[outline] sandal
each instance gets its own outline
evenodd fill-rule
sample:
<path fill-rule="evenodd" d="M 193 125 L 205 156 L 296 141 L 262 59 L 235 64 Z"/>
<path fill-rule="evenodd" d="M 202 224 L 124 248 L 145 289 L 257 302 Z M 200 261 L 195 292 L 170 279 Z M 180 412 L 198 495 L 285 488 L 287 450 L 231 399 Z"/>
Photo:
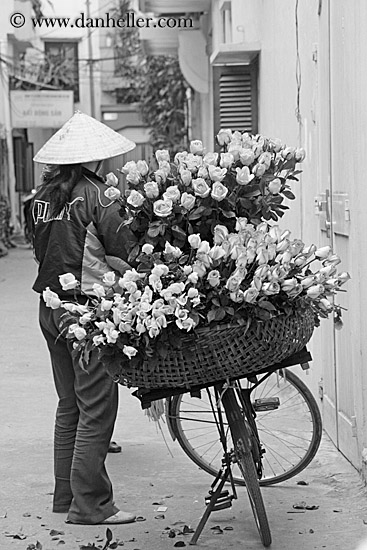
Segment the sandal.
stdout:
<path fill-rule="evenodd" d="M 109 445 L 108 452 L 111 453 L 119 453 L 122 451 L 122 447 L 115 442 L 113 441 L 111 441 Z"/>

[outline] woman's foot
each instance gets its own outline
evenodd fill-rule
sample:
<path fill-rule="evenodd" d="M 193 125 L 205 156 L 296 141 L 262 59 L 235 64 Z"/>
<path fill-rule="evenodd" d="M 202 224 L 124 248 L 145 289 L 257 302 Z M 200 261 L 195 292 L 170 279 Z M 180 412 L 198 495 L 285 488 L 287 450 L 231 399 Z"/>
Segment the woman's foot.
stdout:
<path fill-rule="evenodd" d="M 122 524 L 134 522 L 136 517 L 135 515 L 130 513 L 126 512 L 120 510 L 115 514 L 102 521 L 101 524 Z"/>
<path fill-rule="evenodd" d="M 113 441 L 111 441 L 109 445 L 108 452 L 111 453 L 119 453 L 122 451 L 122 447 L 115 442 Z"/>

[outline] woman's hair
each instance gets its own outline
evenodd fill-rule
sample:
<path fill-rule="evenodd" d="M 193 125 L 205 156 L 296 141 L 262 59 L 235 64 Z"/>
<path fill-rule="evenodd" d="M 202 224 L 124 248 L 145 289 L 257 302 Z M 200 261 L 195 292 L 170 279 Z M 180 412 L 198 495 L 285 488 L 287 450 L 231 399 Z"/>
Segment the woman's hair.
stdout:
<path fill-rule="evenodd" d="M 46 165 L 41 176 L 42 188 L 46 186 L 48 187 L 50 194 L 50 216 L 55 217 L 59 214 L 65 205 L 70 199 L 72 191 L 76 184 L 80 180 L 82 173 L 82 168 L 81 164 L 72 164 L 68 165 Z"/>

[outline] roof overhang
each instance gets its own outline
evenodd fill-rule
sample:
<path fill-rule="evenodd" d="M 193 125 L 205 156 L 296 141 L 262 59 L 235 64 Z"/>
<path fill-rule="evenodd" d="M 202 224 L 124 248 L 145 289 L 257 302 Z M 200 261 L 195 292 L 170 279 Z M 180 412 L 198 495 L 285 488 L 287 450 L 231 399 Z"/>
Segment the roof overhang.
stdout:
<path fill-rule="evenodd" d="M 210 57 L 210 61 L 211 65 L 245 64 L 248 65 L 259 55 L 261 48 L 260 42 L 254 42 L 250 43 L 244 42 L 239 43 L 220 44 L 218 48 L 214 50 Z"/>

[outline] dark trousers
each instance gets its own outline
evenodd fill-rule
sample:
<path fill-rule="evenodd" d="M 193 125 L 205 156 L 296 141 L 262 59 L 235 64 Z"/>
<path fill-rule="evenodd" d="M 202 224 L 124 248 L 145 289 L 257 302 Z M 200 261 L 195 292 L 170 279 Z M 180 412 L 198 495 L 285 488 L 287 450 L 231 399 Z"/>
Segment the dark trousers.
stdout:
<path fill-rule="evenodd" d="M 68 512 L 67 521 L 73 523 L 92 524 L 100 522 L 119 511 L 113 501 L 112 486 L 105 467 L 105 461 L 116 418 L 118 402 L 118 387 L 107 374 L 102 364 L 98 361 L 97 353 L 92 352 L 86 373 L 77 362 L 72 360 L 71 353 L 72 348 L 70 342 L 60 335 L 59 323 L 60 317 L 66 311 L 62 309 L 55 310 L 48 308 L 41 298 L 39 316 L 41 329 L 46 340 L 50 354 L 55 385 L 59 400 L 56 415 L 54 438 L 54 457 L 55 487 L 53 505 L 53 512 Z"/>

